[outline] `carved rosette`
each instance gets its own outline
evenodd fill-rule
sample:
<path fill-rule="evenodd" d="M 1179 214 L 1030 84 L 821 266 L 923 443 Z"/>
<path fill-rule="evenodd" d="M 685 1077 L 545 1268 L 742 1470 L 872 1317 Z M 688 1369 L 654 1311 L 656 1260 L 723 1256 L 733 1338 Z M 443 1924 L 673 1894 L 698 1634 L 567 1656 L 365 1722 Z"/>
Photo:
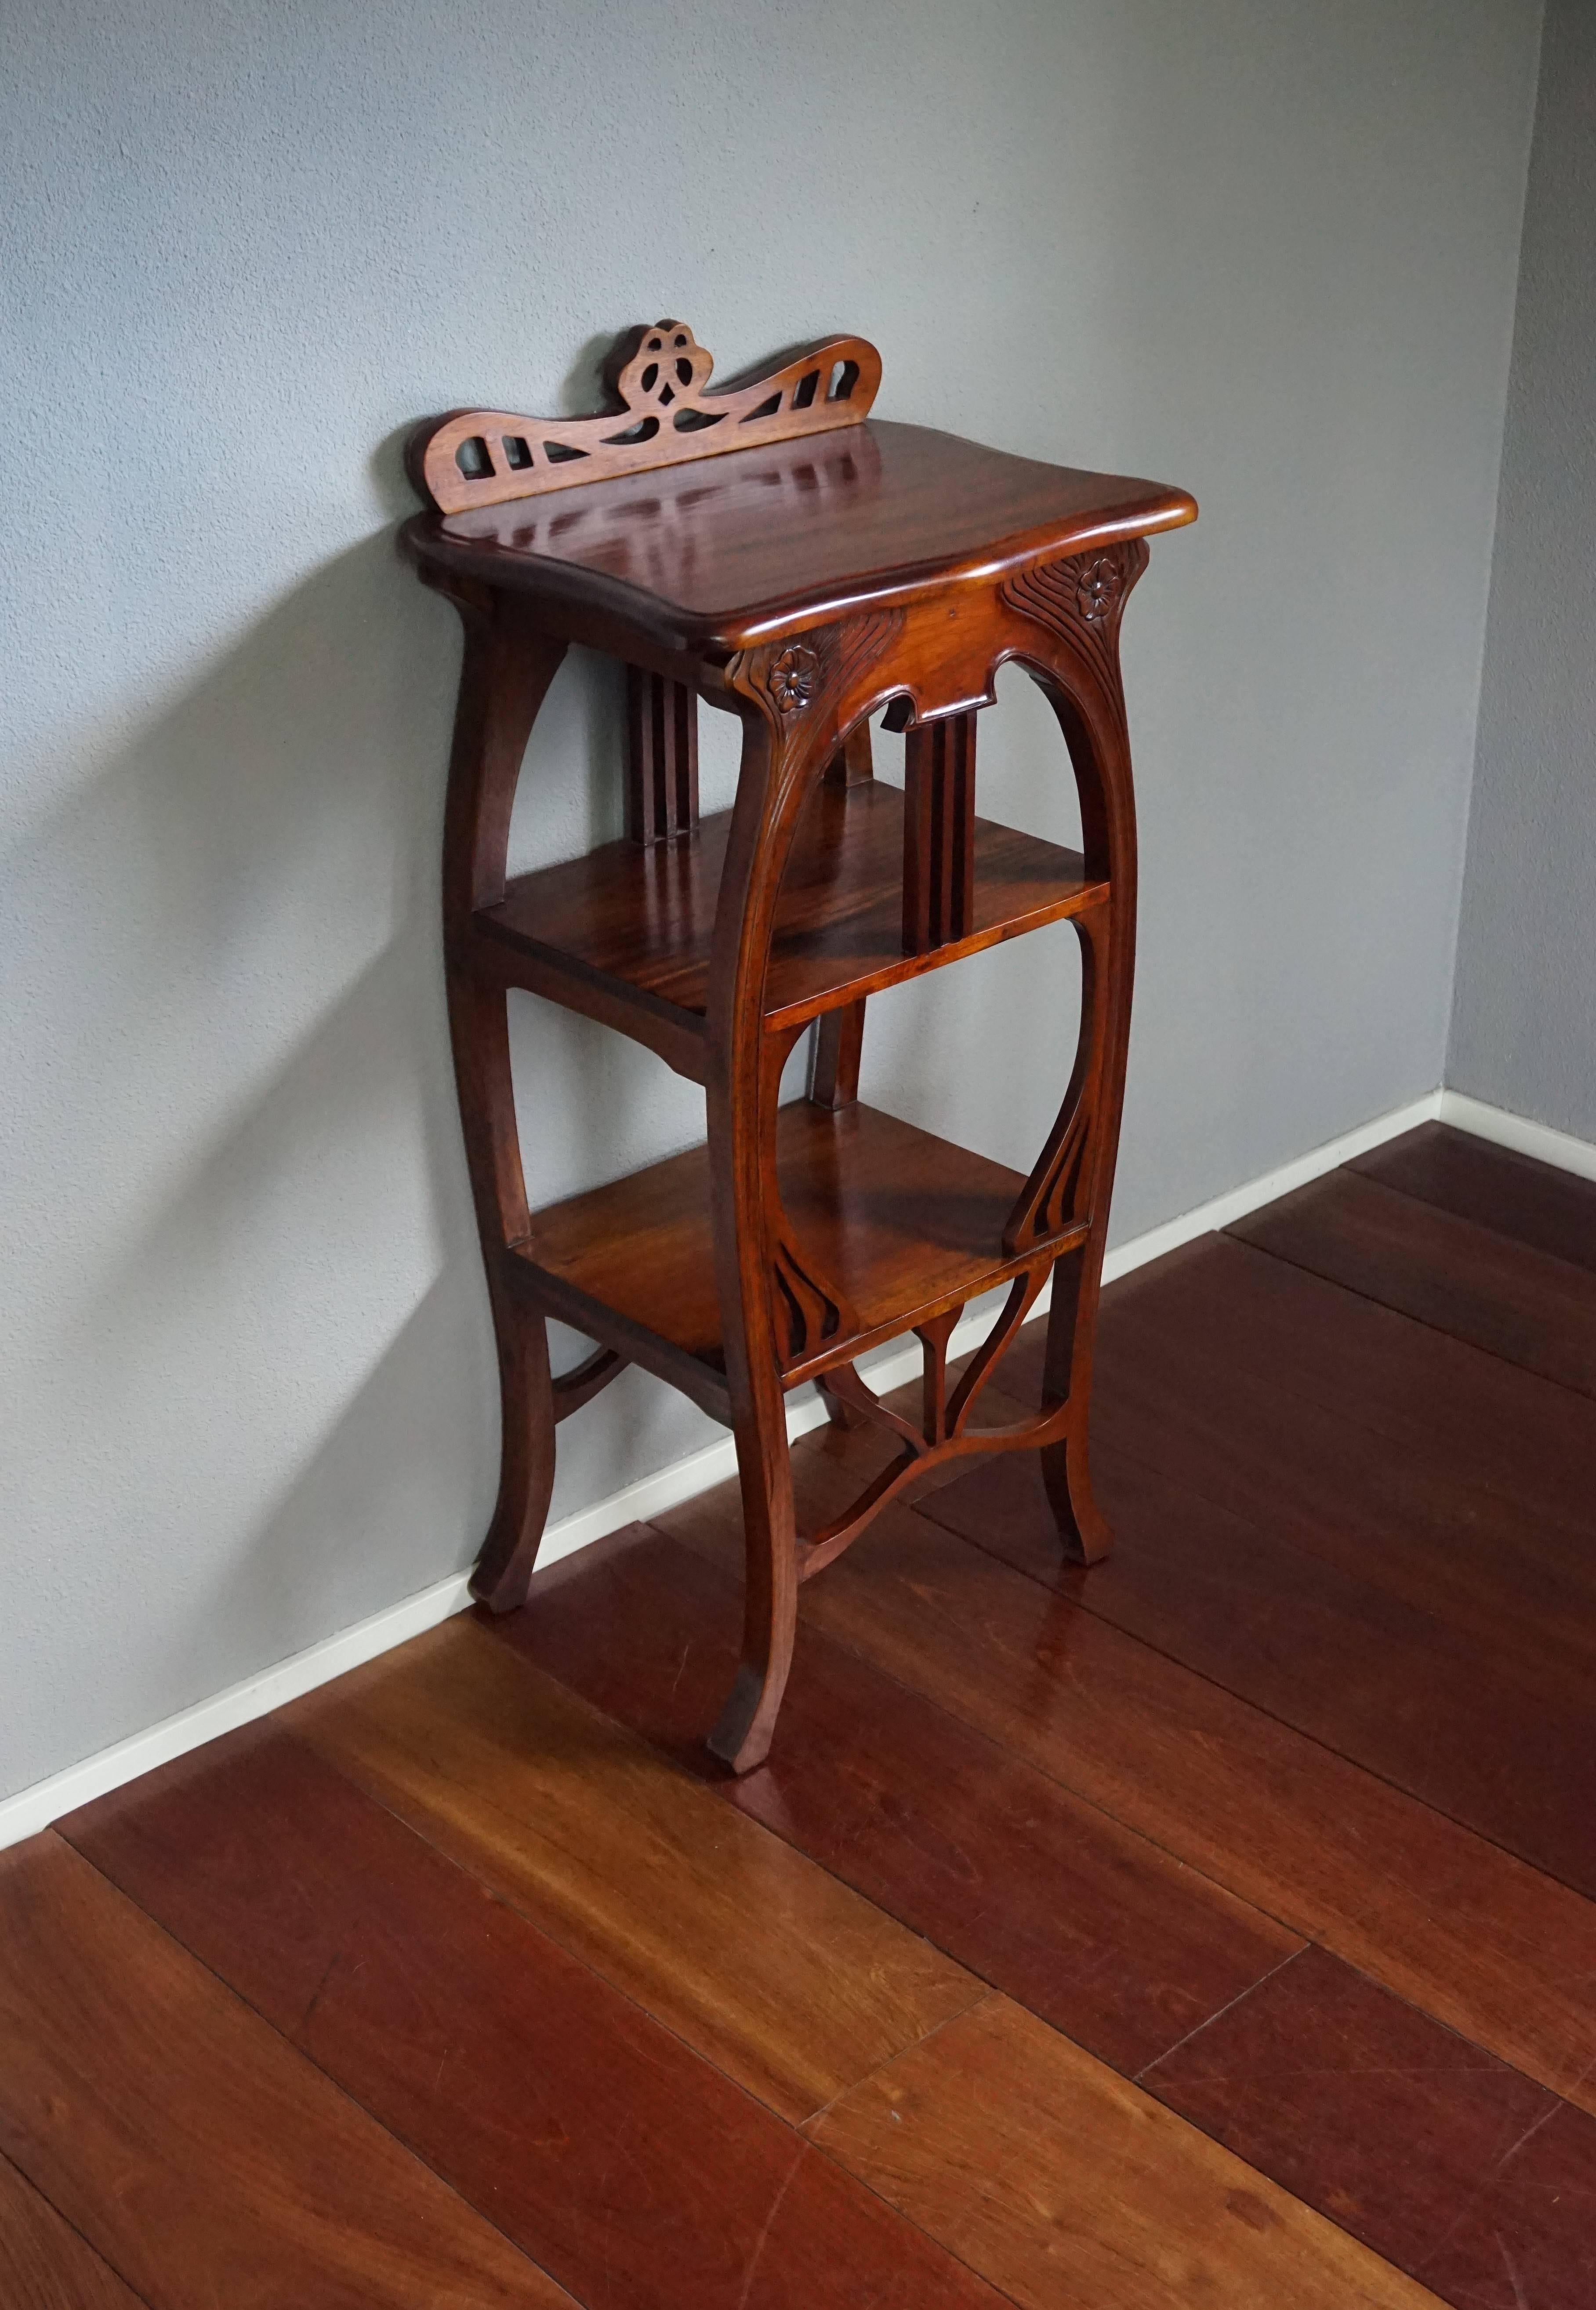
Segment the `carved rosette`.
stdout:
<path fill-rule="evenodd" d="M 1000 595 L 1011 608 L 1063 637 L 1101 679 L 1112 698 L 1119 694 L 1118 633 L 1125 599 L 1149 561 L 1146 540 L 1137 538 L 1009 574 L 1001 583 Z"/>
<path fill-rule="evenodd" d="M 736 654 L 727 664 L 724 677 L 726 686 L 757 701 L 785 742 L 808 734 L 808 726 L 828 723 L 864 673 L 885 655 L 903 626 L 902 611 L 871 611 L 858 618 L 807 631 L 799 641 L 759 645 Z"/>
<path fill-rule="evenodd" d="M 812 649 L 796 644 L 783 650 L 771 666 L 769 679 L 770 693 L 780 713 L 785 716 L 804 710 L 811 703 L 820 678 L 820 662 Z"/>

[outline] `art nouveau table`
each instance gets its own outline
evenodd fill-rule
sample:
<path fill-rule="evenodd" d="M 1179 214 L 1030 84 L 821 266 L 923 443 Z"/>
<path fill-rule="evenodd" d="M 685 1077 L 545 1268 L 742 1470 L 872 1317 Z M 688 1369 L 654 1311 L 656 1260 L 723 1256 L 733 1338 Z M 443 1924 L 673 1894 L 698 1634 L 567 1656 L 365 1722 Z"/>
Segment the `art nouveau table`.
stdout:
<path fill-rule="evenodd" d="M 459 608 L 467 635 L 447 800 L 443 877 L 449 1003 L 463 1123 L 498 1340 L 503 1411 L 501 1488 L 473 1588 L 496 1611 L 524 1602 L 551 1492 L 555 1426 L 632 1362 L 679 1388 L 734 1432 L 745 1519 L 747 1573 L 743 1659 L 710 1746 L 738 1771 L 768 1753 L 793 1650 L 797 1585 L 836 1557 L 915 1473 L 956 1455 L 1037 1448 L 1063 1547 L 1090 1563 L 1109 1545 L 1089 1482 L 1087 1423 L 1094 1324 L 1122 1101 L 1132 971 L 1135 824 L 1117 642 L 1125 598 L 1148 561 L 1147 535 L 1195 517 L 1183 491 L 1020 459 L 921 427 L 865 421 L 880 362 L 861 339 L 830 340 L 718 394 L 690 330 L 665 321 L 623 339 L 607 372 L 608 413 L 551 422 L 487 411 L 457 412 L 417 434 L 411 471 L 433 507 L 403 533 L 421 576 Z M 1057 919 L 1074 923 L 1084 957 L 1080 1045 L 1061 1113 L 1028 1178 L 859 1102 L 856 1093 L 867 996 Z M 511 1087 L 507 989 L 525 987 L 635 1038 L 706 1090 L 707 1144 L 536 1213 L 528 1209 Z M 507 838 L 524 748 L 568 644 L 603 650 L 627 667 L 626 838 L 570 862 L 507 880 Z M 1080 855 L 976 816 L 976 725 L 1007 659 L 1036 679 L 1055 710 L 1080 795 Z M 816 1533 L 796 1531 L 784 1398 L 814 1379 L 836 1420 L 879 1426 L 890 1455 L 851 1509 Z M 977 1428 L 980 1392 L 1051 1274 L 1043 1407 L 1018 1426 Z M 924 1351 L 922 1420 L 913 1425 L 880 1403 L 855 1368 L 861 1353 L 912 1329 Z M 695 716 L 700 699 L 742 723 L 735 806 L 699 818 Z M 950 1385 L 947 1343 L 966 1303 L 1005 1285 L 1008 1298 L 972 1364 Z M 872 777 L 870 716 L 906 735 L 903 791 Z M 554 1316 L 599 1343 L 575 1372 L 551 1378 L 546 1333 Z M 783 1063 L 814 1026 L 808 1099 L 778 1107 Z"/>

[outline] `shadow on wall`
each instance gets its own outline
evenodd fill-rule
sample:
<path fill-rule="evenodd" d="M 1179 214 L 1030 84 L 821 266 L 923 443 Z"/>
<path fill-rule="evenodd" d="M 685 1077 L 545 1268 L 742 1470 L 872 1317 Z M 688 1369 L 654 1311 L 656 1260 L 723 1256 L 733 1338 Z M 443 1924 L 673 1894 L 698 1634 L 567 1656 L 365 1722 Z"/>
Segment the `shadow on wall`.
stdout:
<path fill-rule="evenodd" d="M 28 1572 L 4 1584 L 20 1610 L 0 1630 L 0 1689 L 14 1698 L 0 1758 L 0 1794 L 183 1707 L 467 1565 L 487 1524 L 497 1474 L 497 1378 L 449 1063 L 438 915 L 438 850 L 459 636 L 453 611 L 417 584 L 384 531 L 319 568 L 117 751 L 86 741 L 51 786 L 69 797 L 22 846 L 14 937 L 21 1052 L 11 1112 L 48 1117 L 19 1201 L 25 1218 L 0 1350 L 17 1341 L 14 1437 L 31 1457 L 1 1541 Z M 513 997 L 513 1036 L 529 1193 L 534 1208 L 702 1139 L 704 1096 L 636 1044 L 528 995 Z M 618 684 L 575 651 L 544 707 L 511 834 L 516 868 L 580 852 L 620 831 Z M 723 1432 L 673 1393 L 634 1372 L 561 1432 L 555 1517 L 677 1459 Z M 889 1105 L 917 1116 L 915 1064 L 946 1023 L 924 988 L 884 1000 L 865 1056 Z M 977 1066 L 967 1096 L 984 1114 L 922 1118 L 977 1145 L 1003 1117 L 1002 1156 L 1028 1164 L 1061 1087 L 1038 1081 L 1023 1116 L 984 1096 Z M 727 716 L 705 716 L 707 803 L 731 800 L 738 734 Z M 981 1050 L 983 981 L 961 976 L 957 1023 Z M 994 970 L 1037 968 L 1002 949 Z M 557 1361 L 584 1351 L 564 1334 Z"/>
<path fill-rule="evenodd" d="M 470 1560 L 492 1501 L 496 1435 L 494 1366 L 450 1073 L 437 920 L 438 851 L 456 648 L 447 613 L 418 589 L 385 533 L 337 557 L 278 604 L 186 695 L 108 760 L 18 846 L 18 912 L 6 928 L 20 1058 L 13 1112 L 48 1118 L 17 1172 L 22 1227 L 7 1332 L 22 1344 L 15 1436 L 29 1453 L 9 1536 L 31 1575 L 5 1584 L 22 1611 L 0 1646 L 0 1683 L 19 1707 L 0 1760 L 0 1792 L 96 1748 L 294 1651 Z M 62 1594 L 72 1593 L 73 1676 L 61 1675 Z"/>

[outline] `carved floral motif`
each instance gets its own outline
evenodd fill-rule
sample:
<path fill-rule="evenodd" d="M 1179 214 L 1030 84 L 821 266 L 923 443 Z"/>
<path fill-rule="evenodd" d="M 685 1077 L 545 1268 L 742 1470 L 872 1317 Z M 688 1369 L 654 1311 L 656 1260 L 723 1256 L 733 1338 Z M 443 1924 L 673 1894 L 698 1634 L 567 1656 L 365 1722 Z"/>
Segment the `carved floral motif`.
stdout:
<path fill-rule="evenodd" d="M 773 662 L 769 676 L 771 694 L 783 715 L 804 709 L 811 701 L 819 678 L 819 662 L 813 650 L 800 646 L 790 646 Z"/>
<path fill-rule="evenodd" d="M 1117 559 L 1100 554 L 1086 563 L 1080 574 L 1076 591 L 1077 603 L 1082 616 L 1089 621 L 1101 620 L 1111 612 L 1123 589 L 1123 575 Z"/>

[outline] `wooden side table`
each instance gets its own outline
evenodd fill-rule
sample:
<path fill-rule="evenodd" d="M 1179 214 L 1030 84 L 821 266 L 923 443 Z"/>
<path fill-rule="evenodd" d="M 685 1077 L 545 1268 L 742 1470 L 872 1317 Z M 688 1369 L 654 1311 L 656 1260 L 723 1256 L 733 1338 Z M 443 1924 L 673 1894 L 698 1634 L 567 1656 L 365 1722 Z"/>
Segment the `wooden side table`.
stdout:
<path fill-rule="evenodd" d="M 434 506 L 403 533 L 421 577 L 457 604 L 466 638 L 447 801 L 443 878 L 449 1004 L 462 1116 L 501 1365 L 503 1443 L 499 1504 L 472 1585 L 496 1611 L 524 1602 L 551 1492 L 556 1428 L 629 1361 L 669 1382 L 734 1431 L 745 1519 L 747 1569 L 743 1659 L 710 1747 L 740 1772 L 768 1753 L 793 1651 L 797 1585 L 839 1554 L 913 1474 L 956 1455 L 1037 1448 L 1064 1548 L 1090 1563 L 1109 1546 L 1087 1471 L 1087 1419 L 1095 1316 L 1120 1117 L 1132 973 L 1135 824 L 1117 642 L 1124 601 L 1148 560 L 1147 535 L 1195 517 L 1183 491 L 1028 461 L 919 427 L 865 421 L 880 363 L 861 339 L 831 340 L 717 394 L 690 329 L 660 322 L 617 347 L 603 416 L 551 423 L 498 412 L 459 412 L 417 434 L 411 471 Z M 1084 996 L 1078 1054 L 1060 1115 L 1028 1178 L 865 1106 L 855 1096 L 868 995 L 1064 917 L 1081 940 Z M 528 1210 L 511 1088 L 506 989 L 528 988 L 636 1038 L 707 1092 L 707 1145 L 535 1213 Z M 606 651 L 628 668 L 627 837 L 570 862 L 507 880 L 507 835 L 525 742 L 568 644 Z M 976 723 L 1008 659 L 1036 679 L 1056 713 L 1080 794 L 1083 855 L 976 816 Z M 895 1448 L 848 1513 L 807 1536 L 796 1532 L 784 1395 L 813 1378 L 837 1420 L 878 1423 Z M 982 1389 L 1050 1273 L 1054 1278 L 1041 1413 L 997 1430 L 973 1424 Z M 698 700 L 737 716 L 743 735 L 734 808 L 701 820 L 697 802 Z M 918 1428 L 880 1405 L 855 1368 L 861 1352 L 913 1329 L 923 1344 L 925 1384 Z M 973 1364 L 950 1385 L 947 1342 L 965 1304 L 1004 1284 L 1009 1297 Z M 880 707 L 906 741 L 904 791 L 872 778 L 868 716 Z M 600 1343 L 577 1370 L 551 1378 L 545 1331 L 551 1316 Z M 777 1107 L 783 1064 L 811 1021 L 817 1028 L 808 1099 Z"/>

